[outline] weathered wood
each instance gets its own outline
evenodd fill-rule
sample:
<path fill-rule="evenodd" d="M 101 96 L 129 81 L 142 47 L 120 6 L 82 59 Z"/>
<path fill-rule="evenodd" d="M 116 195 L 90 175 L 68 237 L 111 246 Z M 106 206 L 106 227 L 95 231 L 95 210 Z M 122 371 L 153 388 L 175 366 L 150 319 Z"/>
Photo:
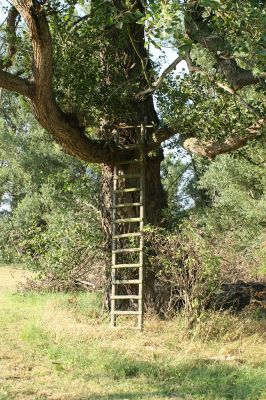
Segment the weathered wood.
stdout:
<path fill-rule="evenodd" d="M 116 326 L 116 318 L 114 314 L 113 313 L 115 309 L 115 299 L 111 299 L 111 326 Z M 116 262 L 116 257 L 114 253 L 113 253 L 116 249 L 116 241 L 112 238 L 112 264 L 113 266 Z M 116 197 L 114 193 L 117 187 L 117 181 L 113 181 L 113 188 L 112 201 L 114 205 L 116 198 Z M 111 296 L 115 296 L 116 294 L 116 286 L 112 284 L 111 289 Z M 117 228 L 116 224 L 112 224 L 112 234 L 113 238 L 116 234 L 116 228 Z M 112 210 L 112 216 L 113 222 L 116 218 L 116 210 L 114 207 Z M 112 280 L 116 280 L 116 270 L 112 268 Z M 115 165 L 114 169 L 114 173 L 116 176 L 117 172 L 117 168 Z"/>
<path fill-rule="evenodd" d="M 144 272 L 143 268 L 144 264 L 144 254 L 143 250 L 144 246 L 144 241 L 143 232 L 144 226 L 145 210 L 144 206 L 145 202 L 145 174 L 146 176 L 145 160 L 146 156 L 144 150 L 144 142 L 145 138 L 146 130 L 142 124 L 141 129 L 141 139 L 140 137 L 141 145 L 141 152 L 142 168 L 142 172 L 140 180 L 140 203 L 142 204 L 140 207 L 140 230 L 141 234 L 140 239 L 140 247 L 142 250 L 140 253 L 139 263 L 140 261 L 141 266 L 139 270 L 139 279 L 141 282 L 139 285 L 139 295 L 140 297 L 138 301 L 138 308 L 140 312 L 138 319 L 138 329 L 143 331 L 143 286 Z"/>
<path fill-rule="evenodd" d="M 137 144 L 126 144 L 128 145 L 124 145 L 118 148 L 118 150 L 128 150 L 140 148 L 138 147 L 141 145 Z"/>
<path fill-rule="evenodd" d="M 141 233 L 139 232 L 129 232 L 131 233 L 119 234 L 115 235 L 114 234 L 113 239 L 119 239 L 136 237 L 140 237 L 141 235 Z"/>
<path fill-rule="evenodd" d="M 123 165 L 130 164 L 141 163 L 141 159 L 132 159 L 130 160 L 124 160 L 118 161 L 117 160 L 116 165 Z"/>
<path fill-rule="evenodd" d="M 114 191 L 115 194 L 124 193 L 136 192 L 140 191 L 140 188 L 138 187 L 133 188 L 133 187 L 131 188 L 119 189 Z"/>
<path fill-rule="evenodd" d="M 119 180 L 125 179 L 136 178 L 140 178 L 141 176 L 141 174 L 139 173 L 134 173 L 130 174 L 116 175 L 114 177 L 115 181 L 116 179 Z"/>
<path fill-rule="evenodd" d="M 122 223 L 137 222 L 142 222 L 142 218 L 138 217 L 133 217 L 135 218 L 122 218 L 114 220 L 114 224 Z"/>
<path fill-rule="evenodd" d="M 131 253 L 138 252 L 142 251 L 142 248 L 140 247 L 136 248 L 124 248 L 113 250 L 113 253 L 117 254 L 122 253 Z"/>
<path fill-rule="evenodd" d="M 139 202 L 134 202 L 136 203 L 122 203 L 114 206 L 114 208 L 118 208 L 129 207 L 135 207 L 140 206 L 143 204 Z"/>
<path fill-rule="evenodd" d="M 111 315 L 139 315 L 142 313 L 138 311 L 124 311 L 116 310 L 112 312 L 111 311 Z"/>
<path fill-rule="evenodd" d="M 127 263 L 129 264 L 116 264 L 112 265 L 112 268 L 118 269 L 119 268 L 140 268 L 142 265 L 143 264 L 137 263 L 138 264 L 134 263 L 136 264 L 131 263 L 133 264 Z"/>
<path fill-rule="evenodd" d="M 111 300 L 114 299 L 121 300 L 132 299 L 136 299 L 138 300 L 142 297 L 138 295 L 114 295 L 116 296 L 111 296 Z"/>
<path fill-rule="evenodd" d="M 145 128 L 141 125 L 141 141 L 137 144 L 131 144 L 123 147 L 123 149 L 128 148 L 139 148 L 139 159 L 118 161 L 116 164 L 114 174 L 112 215 L 113 219 L 112 225 L 113 229 L 112 244 L 113 242 L 112 253 L 112 284 L 111 307 L 111 325 L 116 326 L 116 315 L 137 315 L 138 319 L 137 328 L 143 330 L 143 268 L 144 258 L 143 249 L 144 241 L 143 237 L 144 217 L 145 191 L 145 161 L 144 146 Z M 140 172 L 118 175 L 118 165 L 128 165 L 137 163 L 140 163 Z M 121 210 L 126 207 L 139 207 L 139 217 L 134 216 L 123 218 L 124 217 L 117 218 L 117 211 Z M 130 193 L 139 192 L 140 201 L 119 203 L 119 198 L 116 194 Z M 121 263 L 117 263 L 116 256 L 128 253 L 135 253 L 139 255 L 139 262 L 129 263 L 123 263 L 124 259 L 118 259 Z M 133 223 L 139 222 L 138 226 L 134 226 L 135 232 L 123 233 L 118 233 L 118 224 L 125 223 Z M 130 294 L 119 293 L 118 285 L 131 285 L 133 284 L 138 285 L 138 293 Z M 138 311 L 126 310 L 120 310 L 116 308 L 127 307 L 129 305 L 123 306 L 122 300 L 127 300 L 134 299 L 138 301 Z M 123 275 L 122 270 L 128 268 L 138 270 L 138 279 L 123 279 Z M 139 238 L 139 246 L 130 248 L 128 244 L 117 241 L 124 238 Z M 139 180 L 139 187 L 123 188 L 117 188 L 118 183 L 125 185 L 127 184 L 127 179 L 134 179 Z M 119 279 L 116 279 L 116 270 L 120 268 Z M 120 300 L 117 304 L 115 300 Z M 132 213 L 136 211 L 132 210 Z"/>
<path fill-rule="evenodd" d="M 122 280 L 116 280 L 112 282 L 113 284 L 118 285 L 133 284 L 131 285 L 135 284 L 139 284 L 142 282 L 138 279 L 124 279 Z"/>

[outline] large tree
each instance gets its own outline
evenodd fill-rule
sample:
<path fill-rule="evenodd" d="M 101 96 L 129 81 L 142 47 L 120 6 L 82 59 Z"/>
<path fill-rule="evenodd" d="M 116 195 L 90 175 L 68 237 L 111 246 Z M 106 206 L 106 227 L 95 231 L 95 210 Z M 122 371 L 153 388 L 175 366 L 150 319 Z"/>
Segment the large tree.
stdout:
<path fill-rule="evenodd" d="M 160 164 L 163 159 L 162 142 L 175 137 L 173 145 L 182 146 L 190 152 L 212 159 L 221 154 L 237 150 L 254 140 L 260 140 L 263 136 L 264 115 L 263 106 L 265 39 L 263 28 L 265 21 L 264 1 L 255 0 L 227 2 L 220 0 L 153 1 L 143 0 L 93 0 L 89 2 L 78 0 L 61 1 L 12 0 L 1 34 L 3 45 L 1 49 L 0 87 L 18 93 L 27 99 L 38 121 L 68 153 L 86 162 L 102 164 L 102 200 L 106 232 L 110 231 L 110 186 L 114 160 L 134 157 L 134 152 L 123 151 L 123 145 L 135 141 L 135 129 L 130 127 L 144 122 L 149 125 L 146 140 L 147 164 L 146 183 L 147 221 L 154 224 L 160 224 L 162 209 L 167 206 L 160 175 Z M 152 61 L 150 44 L 157 47 L 171 46 L 176 53 L 176 59 L 158 77 L 159 61 Z M 184 60 L 189 71 L 176 78 L 171 74 L 177 65 Z M 154 106 L 154 95 L 157 95 L 159 111 Z M 120 140 L 118 149 L 115 139 L 119 133 Z"/>

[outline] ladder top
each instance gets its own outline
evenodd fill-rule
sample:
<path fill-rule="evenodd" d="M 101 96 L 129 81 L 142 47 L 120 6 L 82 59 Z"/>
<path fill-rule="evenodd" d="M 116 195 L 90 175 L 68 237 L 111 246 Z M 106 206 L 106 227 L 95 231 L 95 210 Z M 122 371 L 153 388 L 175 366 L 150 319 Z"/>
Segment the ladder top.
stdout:
<path fill-rule="evenodd" d="M 127 150 L 136 149 L 141 147 L 141 146 L 140 142 L 139 144 L 136 144 L 132 143 L 134 144 L 129 144 L 123 145 L 119 147 L 117 147 L 117 150 L 123 151 L 121 150 Z"/>
<path fill-rule="evenodd" d="M 131 164 L 132 162 L 132 164 L 137 163 L 141 163 L 144 161 L 140 159 L 132 159 L 130 160 L 126 160 L 118 161 L 117 160 L 116 165 Z"/>
<path fill-rule="evenodd" d="M 123 123 L 115 126 L 115 127 L 119 129 L 123 129 L 140 128 L 153 128 L 156 126 L 151 124 L 147 125 L 146 124 L 134 125 L 128 125 Z"/>

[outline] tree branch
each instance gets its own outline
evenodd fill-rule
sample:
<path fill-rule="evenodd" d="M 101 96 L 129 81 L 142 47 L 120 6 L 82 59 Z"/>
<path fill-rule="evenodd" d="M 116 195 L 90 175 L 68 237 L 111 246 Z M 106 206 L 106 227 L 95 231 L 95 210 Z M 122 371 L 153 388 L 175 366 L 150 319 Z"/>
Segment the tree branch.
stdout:
<path fill-rule="evenodd" d="M 10 91 L 14 91 L 30 99 L 34 98 L 33 97 L 33 84 L 27 80 L 0 69 L 0 87 L 3 87 L 2 88 Z"/>
<path fill-rule="evenodd" d="M 217 81 L 205 71 L 201 68 L 195 65 L 193 65 L 189 52 L 187 52 L 186 59 L 186 61 L 189 72 L 193 73 L 197 72 L 203 75 L 207 76 L 210 82 L 214 83 L 216 86 L 231 94 L 237 99 L 238 99 L 241 104 L 255 115 L 260 116 L 260 115 L 256 109 L 251 105 L 244 100 L 237 92 L 226 84 L 221 82 Z"/>
<path fill-rule="evenodd" d="M 153 83 L 151 88 L 149 88 L 146 90 L 142 91 L 137 94 L 137 97 L 142 96 L 153 93 L 154 92 L 159 89 L 159 88 L 163 82 L 163 81 L 168 74 L 172 72 L 172 70 L 176 68 L 176 67 L 180 62 L 184 60 L 184 57 L 179 56 L 164 70 L 159 78 Z"/>
<path fill-rule="evenodd" d="M 236 90 L 248 85 L 259 83 L 260 79 L 253 75 L 252 71 L 244 69 L 238 66 L 235 60 L 230 55 L 230 49 L 223 38 L 215 33 L 214 31 L 209 28 L 208 23 L 203 17 L 204 7 L 199 6 L 197 2 L 191 0 L 188 5 L 185 21 L 186 32 L 191 40 L 202 45 L 202 46 L 210 51 L 215 57 L 217 61 L 217 71 L 222 74 L 233 89 Z"/>
<path fill-rule="evenodd" d="M 109 149 L 105 146 L 105 142 L 91 139 L 85 135 L 84 128 L 80 127 L 76 118 L 66 114 L 59 108 L 54 98 L 52 90 L 53 64 L 53 58 L 52 41 L 46 16 L 41 3 L 35 0 L 12 0 L 12 4 L 17 10 L 25 21 L 30 33 L 33 52 L 33 82 L 30 87 L 29 91 L 29 83 L 22 78 L 16 77 L 3 71 L 0 72 L 0 86 L 8 90 L 13 90 L 30 98 L 35 116 L 44 129 L 52 134 L 55 139 L 64 149 L 69 154 L 88 162 L 105 163 L 110 163 L 111 161 Z"/>
<path fill-rule="evenodd" d="M 265 119 L 261 119 L 251 126 L 245 129 L 246 135 L 244 136 L 237 136 L 229 138 L 222 142 L 222 141 L 213 142 L 201 141 L 195 137 L 186 139 L 183 144 L 184 148 L 190 152 L 206 157 L 210 159 L 214 159 L 218 155 L 223 154 L 237 150 L 247 145 L 249 141 L 262 137 L 263 133 L 261 130 L 265 124 Z"/>
<path fill-rule="evenodd" d="M 178 130 L 168 126 L 163 126 L 155 131 L 151 136 L 149 139 L 148 145 L 148 149 L 151 150 L 159 148 L 161 144 L 165 141 L 169 139 L 177 133 L 178 133 Z"/>
<path fill-rule="evenodd" d="M 5 69 L 8 69 L 13 63 L 13 58 L 16 53 L 16 21 L 19 14 L 15 7 L 13 5 L 9 10 L 6 22 L 7 37 L 8 36 L 7 40 L 9 43 L 7 54 L 8 59 L 7 60 L 3 65 Z"/>

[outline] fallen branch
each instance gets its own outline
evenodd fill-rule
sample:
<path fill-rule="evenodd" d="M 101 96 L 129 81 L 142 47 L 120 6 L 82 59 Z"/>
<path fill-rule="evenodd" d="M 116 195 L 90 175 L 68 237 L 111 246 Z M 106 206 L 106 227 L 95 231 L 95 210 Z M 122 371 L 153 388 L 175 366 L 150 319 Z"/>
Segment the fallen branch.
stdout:
<path fill-rule="evenodd" d="M 88 286 L 93 288 L 94 290 L 96 287 L 97 286 L 92 283 L 87 281 L 86 281 L 76 279 L 75 282 L 77 284 Z"/>

